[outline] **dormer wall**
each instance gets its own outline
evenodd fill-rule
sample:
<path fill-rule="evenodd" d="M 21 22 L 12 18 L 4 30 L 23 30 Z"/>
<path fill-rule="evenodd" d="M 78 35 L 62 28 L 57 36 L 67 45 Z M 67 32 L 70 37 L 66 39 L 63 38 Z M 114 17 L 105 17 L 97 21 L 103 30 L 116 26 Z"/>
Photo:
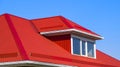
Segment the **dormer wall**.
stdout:
<path fill-rule="evenodd" d="M 47 38 L 56 43 L 61 47 L 70 53 L 71 53 L 71 35 L 69 34 L 64 34 L 66 35 L 61 35 L 49 36 L 44 36 Z"/>

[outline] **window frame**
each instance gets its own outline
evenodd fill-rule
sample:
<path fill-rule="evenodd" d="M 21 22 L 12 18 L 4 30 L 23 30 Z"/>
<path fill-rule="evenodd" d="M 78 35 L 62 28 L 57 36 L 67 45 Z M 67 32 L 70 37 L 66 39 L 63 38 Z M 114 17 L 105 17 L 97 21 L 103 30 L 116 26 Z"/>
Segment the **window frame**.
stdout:
<path fill-rule="evenodd" d="M 71 37 L 71 53 L 72 55 L 81 56 L 85 57 L 92 58 L 96 59 L 96 46 L 95 42 L 96 44 L 95 40 L 89 39 L 83 37 L 77 36 L 72 34 Z M 74 54 L 73 51 L 73 37 L 80 39 L 80 55 L 78 54 Z M 87 45 L 88 41 L 90 42 L 94 42 L 94 57 L 89 57 L 87 52 L 88 50 L 87 51 L 88 48 L 87 47 L 88 43 Z M 82 55 L 82 41 L 85 41 L 85 55 Z"/>

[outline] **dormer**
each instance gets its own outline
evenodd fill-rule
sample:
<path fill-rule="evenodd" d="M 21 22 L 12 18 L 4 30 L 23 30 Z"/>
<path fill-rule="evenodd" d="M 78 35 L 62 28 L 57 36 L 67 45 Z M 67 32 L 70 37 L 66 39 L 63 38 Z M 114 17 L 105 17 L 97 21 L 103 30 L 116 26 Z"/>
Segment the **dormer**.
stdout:
<path fill-rule="evenodd" d="M 58 44 L 58 45 L 73 55 L 78 56 L 86 57 L 91 58 L 96 58 L 96 40 L 99 40 L 104 38 L 99 35 L 79 25 L 61 16 L 54 16 L 56 17 L 51 17 L 39 19 L 32 20 L 33 23 L 37 29 L 40 33 L 41 34 L 47 38 Z"/>

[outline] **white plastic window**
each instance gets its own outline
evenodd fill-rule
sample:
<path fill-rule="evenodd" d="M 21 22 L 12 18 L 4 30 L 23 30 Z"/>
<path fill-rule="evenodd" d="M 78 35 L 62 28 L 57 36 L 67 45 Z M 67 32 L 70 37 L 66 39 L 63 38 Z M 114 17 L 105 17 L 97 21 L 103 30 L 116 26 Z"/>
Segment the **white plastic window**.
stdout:
<path fill-rule="evenodd" d="M 71 40 L 71 50 L 72 54 L 77 55 L 83 56 L 87 57 L 96 58 L 96 50 L 95 41 L 84 38 L 75 36 L 72 35 Z"/>

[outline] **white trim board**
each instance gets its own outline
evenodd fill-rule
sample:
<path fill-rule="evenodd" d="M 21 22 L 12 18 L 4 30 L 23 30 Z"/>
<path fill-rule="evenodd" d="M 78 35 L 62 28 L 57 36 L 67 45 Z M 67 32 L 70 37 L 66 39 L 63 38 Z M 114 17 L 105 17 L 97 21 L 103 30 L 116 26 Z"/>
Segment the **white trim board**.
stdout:
<path fill-rule="evenodd" d="M 60 64 L 49 63 L 45 62 L 41 62 L 33 61 L 26 60 L 24 61 L 20 61 L 8 62 L 0 62 L 0 66 L 13 65 L 17 64 L 15 65 L 23 64 L 31 64 L 44 65 L 51 66 L 64 67 L 76 67 L 78 66 L 73 66 Z"/>
<path fill-rule="evenodd" d="M 88 35 L 94 37 L 98 38 L 99 39 L 103 39 L 105 38 L 98 35 L 96 35 L 82 31 L 75 29 L 65 29 L 63 30 L 58 30 L 45 32 L 41 32 L 39 33 L 45 35 L 52 34 L 59 33 L 72 32 L 76 32 Z"/>

